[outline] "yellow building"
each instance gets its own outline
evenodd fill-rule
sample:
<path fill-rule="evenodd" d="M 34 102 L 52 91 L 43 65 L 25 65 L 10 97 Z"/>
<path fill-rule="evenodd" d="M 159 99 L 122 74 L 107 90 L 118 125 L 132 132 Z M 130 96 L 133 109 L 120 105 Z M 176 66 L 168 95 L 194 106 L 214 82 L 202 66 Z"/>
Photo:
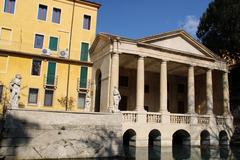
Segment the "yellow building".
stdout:
<path fill-rule="evenodd" d="M 90 91 L 91 68 L 92 64 L 89 60 L 88 50 L 95 37 L 96 29 L 97 14 L 100 4 L 84 0 L 4 0 L 0 5 L 0 95 L 1 104 L 8 101 L 9 88 L 9 83 L 17 74 L 21 74 L 21 90 L 20 94 L 19 107 L 34 109 L 63 110 L 82 111 L 85 107 L 85 100 L 87 95 L 91 96 Z"/>

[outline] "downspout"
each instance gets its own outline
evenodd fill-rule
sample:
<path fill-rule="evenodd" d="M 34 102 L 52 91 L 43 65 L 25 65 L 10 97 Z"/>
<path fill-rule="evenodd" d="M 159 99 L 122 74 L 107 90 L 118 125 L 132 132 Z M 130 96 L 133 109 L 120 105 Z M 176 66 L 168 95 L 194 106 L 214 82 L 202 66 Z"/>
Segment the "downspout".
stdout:
<path fill-rule="evenodd" d="M 68 59 L 70 59 L 71 51 L 72 36 L 73 26 L 74 21 L 75 5 L 75 0 L 74 0 L 73 5 L 72 13 L 71 22 L 70 38 L 69 41 L 69 52 Z M 68 66 L 67 79 L 67 83 L 66 96 L 66 100 L 65 109 L 67 112 L 68 108 L 68 104 L 69 88 L 70 72 L 70 66 L 71 66 L 69 62 Z"/>

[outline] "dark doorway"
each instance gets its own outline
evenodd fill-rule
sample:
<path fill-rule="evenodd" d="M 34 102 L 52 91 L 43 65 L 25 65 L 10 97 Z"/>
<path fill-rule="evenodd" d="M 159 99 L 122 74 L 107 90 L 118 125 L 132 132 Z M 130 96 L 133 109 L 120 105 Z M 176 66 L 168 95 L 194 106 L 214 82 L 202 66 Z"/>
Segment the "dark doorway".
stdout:
<path fill-rule="evenodd" d="M 200 137 L 201 135 L 201 142 L 200 140 L 201 146 L 209 146 L 210 144 L 210 135 L 208 131 L 206 130 L 204 130 L 202 131 Z"/>
<path fill-rule="evenodd" d="M 126 96 L 121 96 L 121 100 L 119 104 L 119 110 L 122 111 L 127 111 L 127 105 L 128 97 Z"/>
<path fill-rule="evenodd" d="M 179 130 L 177 131 L 173 134 L 173 138 L 172 143 L 174 145 L 188 145 L 192 144 L 190 142 L 190 135 L 187 131 L 183 130 Z"/>
<path fill-rule="evenodd" d="M 161 135 L 160 131 L 159 131 L 155 129 L 153 130 L 149 133 L 149 146 L 161 146 Z"/>
<path fill-rule="evenodd" d="M 96 112 L 100 112 L 100 104 L 101 90 L 101 75 L 102 77 L 101 72 L 100 70 L 97 70 L 96 75 L 95 81 L 96 83 L 95 101 L 95 106 L 94 111 Z"/>
<path fill-rule="evenodd" d="M 229 143 L 228 135 L 227 135 L 226 131 L 221 131 L 219 134 L 219 145 L 222 146 L 228 145 Z"/>
<path fill-rule="evenodd" d="M 129 129 L 124 133 L 123 138 L 123 145 L 126 146 L 135 146 L 136 138 L 136 133 L 133 129 Z"/>

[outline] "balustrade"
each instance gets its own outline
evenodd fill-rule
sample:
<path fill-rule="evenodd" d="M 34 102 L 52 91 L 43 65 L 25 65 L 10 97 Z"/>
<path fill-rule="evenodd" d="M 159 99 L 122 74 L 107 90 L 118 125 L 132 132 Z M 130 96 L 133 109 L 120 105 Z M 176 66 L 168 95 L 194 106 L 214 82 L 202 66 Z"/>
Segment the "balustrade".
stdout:
<path fill-rule="evenodd" d="M 175 114 L 171 114 L 170 117 L 170 123 L 185 124 L 190 124 L 190 115 Z"/>
<path fill-rule="evenodd" d="M 147 113 L 147 123 L 161 123 L 161 115 L 157 113 Z"/>
<path fill-rule="evenodd" d="M 123 122 L 129 122 L 136 123 L 137 121 L 137 113 L 135 112 L 122 112 Z"/>
<path fill-rule="evenodd" d="M 203 124 L 208 125 L 210 121 L 210 117 L 205 115 L 199 115 L 198 118 L 198 124 Z"/>
<path fill-rule="evenodd" d="M 225 120 L 226 122 L 226 118 L 222 116 L 216 116 L 216 124 L 219 125 L 225 125 L 226 124 Z"/>

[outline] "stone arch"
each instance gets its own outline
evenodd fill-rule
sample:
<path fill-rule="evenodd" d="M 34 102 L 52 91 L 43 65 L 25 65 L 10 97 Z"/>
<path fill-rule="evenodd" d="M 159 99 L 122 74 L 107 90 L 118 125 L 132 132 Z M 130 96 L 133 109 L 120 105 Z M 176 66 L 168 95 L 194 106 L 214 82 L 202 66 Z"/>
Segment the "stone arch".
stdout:
<path fill-rule="evenodd" d="M 125 131 L 123 135 L 123 145 L 126 146 L 135 146 L 136 144 L 136 134 L 135 130 L 131 129 L 129 129 Z"/>
<path fill-rule="evenodd" d="M 161 146 L 161 132 L 159 130 L 155 129 L 151 130 L 149 133 L 149 137 L 148 142 L 149 146 Z"/>
<path fill-rule="evenodd" d="M 100 112 L 100 108 L 101 102 L 100 103 L 101 97 L 101 82 L 102 74 L 100 69 L 99 68 L 96 72 L 95 77 L 96 90 L 95 91 L 95 104 L 94 111 L 96 112 Z"/>
<path fill-rule="evenodd" d="M 219 145 L 228 145 L 229 144 L 229 140 L 228 135 L 226 131 L 223 130 L 219 132 Z"/>
<path fill-rule="evenodd" d="M 191 145 L 191 139 L 190 134 L 186 131 L 182 129 L 180 130 L 178 130 L 173 134 L 172 139 L 172 145 Z"/>
<path fill-rule="evenodd" d="M 210 144 L 210 134 L 207 130 L 203 130 L 200 135 L 200 142 L 201 146 L 209 146 Z"/>

